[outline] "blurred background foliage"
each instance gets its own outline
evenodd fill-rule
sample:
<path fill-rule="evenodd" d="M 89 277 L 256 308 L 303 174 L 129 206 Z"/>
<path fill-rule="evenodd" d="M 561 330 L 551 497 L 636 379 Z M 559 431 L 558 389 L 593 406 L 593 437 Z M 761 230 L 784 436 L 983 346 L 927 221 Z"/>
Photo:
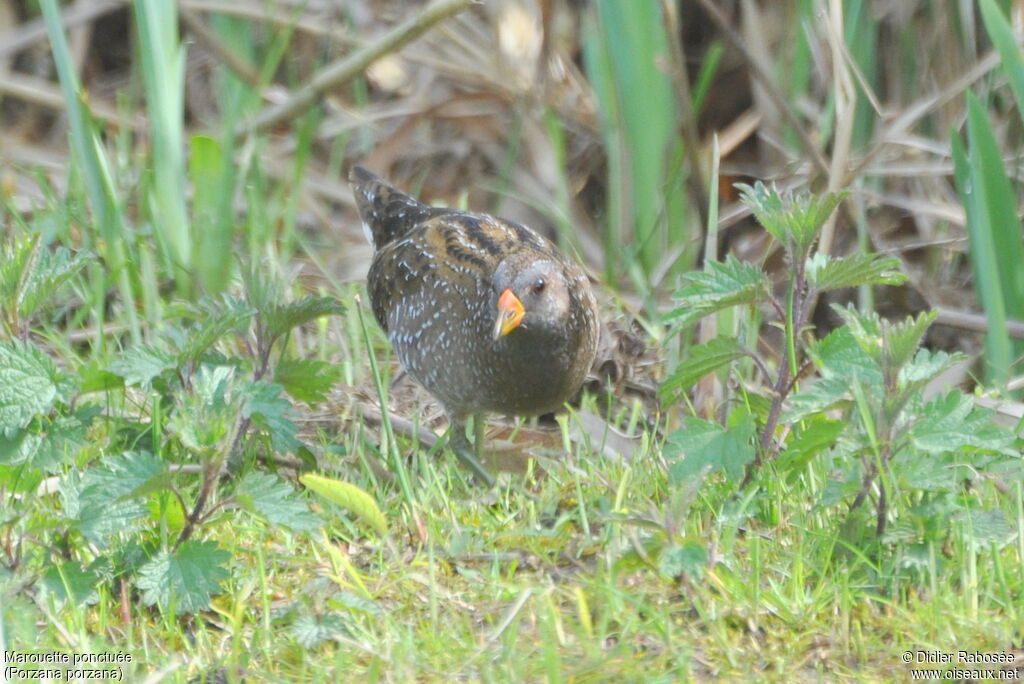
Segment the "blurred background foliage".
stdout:
<path fill-rule="evenodd" d="M 302 1 L 48 2 L 0 1 L 0 163 L 5 201 L 11 214 L 28 221 L 53 188 L 66 197 L 75 232 L 44 237 L 96 251 L 92 317 L 110 309 L 97 305 L 114 290 L 136 340 L 160 315 L 162 290 L 190 298 L 225 291 L 241 261 L 297 257 L 302 277 L 336 284 L 361 279 L 369 259 L 344 178 L 356 159 L 429 201 L 463 204 L 533 224 L 575 250 L 655 339 L 681 274 L 728 252 L 746 260 L 786 267 L 737 201 L 733 183 L 765 178 L 787 189 L 834 190 L 850 186 L 851 194 L 821 240 L 824 251 L 841 254 L 871 249 L 902 258 L 909 283 L 897 289 L 860 292 L 860 304 L 892 317 L 935 307 L 940 313 L 929 343 L 968 352 L 989 380 L 1008 380 L 1018 355 L 1024 304 L 1019 213 L 1022 67 L 1014 26 L 1021 4 L 1007 1 L 883 3 L 800 0 L 789 2 L 514 0 L 499 2 Z"/>

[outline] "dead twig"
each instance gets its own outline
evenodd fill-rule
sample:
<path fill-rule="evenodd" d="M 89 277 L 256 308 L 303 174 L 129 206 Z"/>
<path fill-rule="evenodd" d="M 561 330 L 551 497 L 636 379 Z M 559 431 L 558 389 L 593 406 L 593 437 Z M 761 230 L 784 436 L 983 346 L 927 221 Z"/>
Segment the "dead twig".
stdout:
<path fill-rule="evenodd" d="M 179 6 L 179 17 L 191 32 L 224 64 L 244 81 L 254 88 L 260 87 L 260 77 L 257 71 L 239 55 L 222 41 L 219 36 L 204 23 L 197 13 L 183 6 Z"/>
<path fill-rule="evenodd" d="M 90 22 L 127 4 L 126 0 L 79 0 L 61 10 L 61 22 L 65 30 Z M 27 23 L 15 30 L 0 34 L 0 58 L 14 54 L 47 38 L 47 32 L 42 18 L 38 18 Z"/>
<path fill-rule="evenodd" d="M 419 13 L 410 17 L 387 32 L 374 42 L 357 50 L 349 55 L 332 63 L 316 74 L 308 84 L 297 91 L 285 101 L 266 108 L 239 130 L 242 136 L 265 130 L 300 115 L 314 104 L 329 90 L 343 84 L 362 72 L 376 60 L 415 39 L 439 22 L 475 4 L 478 0 L 438 0 Z"/>

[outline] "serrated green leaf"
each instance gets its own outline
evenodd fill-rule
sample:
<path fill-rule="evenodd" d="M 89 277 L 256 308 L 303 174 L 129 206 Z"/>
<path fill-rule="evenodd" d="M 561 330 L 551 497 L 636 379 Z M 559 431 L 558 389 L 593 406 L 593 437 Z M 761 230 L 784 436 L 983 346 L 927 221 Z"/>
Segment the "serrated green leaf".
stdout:
<path fill-rule="evenodd" d="M 353 513 L 380 535 L 385 535 L 387 531 L 387 521 L 373 497 L 358 487 L 349 483 L 309 473 L 300 477 L 300 482 L 305 486 L 324 498 Z"/>
<path fill-rule="evenodd" d="M 780 472 L 787 473 L 792 477 L 800 475 L 806 466 L 812 459 L 828 449 L 834 444 L 846 426 L 845 422 L 837 420 L 832 420 L 823 415 L 815 415 L 798 427 L 793 438 L 787 442 L 784 448 L 775 460 L 775 466 Z"/>
<path fill-rule="evenodd" d="M 926 492 L 952 492 L 962 486 L 962 482 L 969 473 L 964 469 L 958 467 L 948 458 L 909 447 L 897 451 L 893 456 L 890 470 L 899 487 Z"/>
<path fill-rule="evenodd" d="M 341 379 L 341 367 L 324 361 L 309 359 L 283 359 L 276 367 L 274 371 L 274 382 L 282 386 L 287 393 L 296 399 L 313 405 L 323 402 L 331 388 Z"/>
<path fill-rule="evenodd" d="M 834 258 L 818 253 L 808 259 L 806 263 L 807 280 L 812 287 L 821 292 L 864 285 L 878 285 L 883 284 L 896 285 L 904 283 L 907 277 L 899 271 L 901 263 L 899 259 L 883 257 L 877 254 L 857 254 L 844 258 Z"/>
<path fill-rule="evenodd" d="M 258 514 L 272 524 L 280 525 L 299 532 L 312 532 L 318 530 L 321 524 L 320 519 L 310 511 L 309 507 L 290 484 L 272 474 L 255 471 L 251 471 L 236 486 L 235 498 L 242 507 L 251 512 Z"/>
<path fill-rule="evenodd" d="M 767 186 L 759 181 L 755 185 L 737 184 L 743 203 L 749 207 L 763 227 L 785 247 L 790 260 L 803 259 L 816 239 L 822 226 L 846 195 L 846 191 L 815 196 L 804 193 L 796 194 L 786 191 L 780 193 L 774 186 Z"/>
<path fill-rule="evenodd" d="M 834 303 L 830 308 L 844 320 L 845 327 L 836 331 L 849 336 L 872 361 L 877 367 L 881 379 L 883 357 L 885 349 L 885 342 L 880 318 L 875 313 L 861 313 L 851 306 L 845 307 Z M 815 354 L 819 345 L 812 345 L 812 354 Z M 836 339 L 846 339 L 845 337 Z"/>
<path fill-rule="evenodd" d="M 883 379 L 880 365 L 882 341 L 881 335 L 873 338 L 867 332 L 862 330 L 855 332 L 857 324 L 849 324 L 844 327 L 838 328 L 810 346 L 809 352 L 823 376 L 856 379 L 870 387 L 880 387 Z"/>
<path fill-rule="evenodd" d="M 998 426 L 992 421 L 990 412 L 978 409 L 970 396 L 954 390 L 924 405 L 920 410 L 918 419 L 910 429 L 913 444 L 919 449 L 930 453 L 939 454 L 965 449 L 984 450 L 1007 454 L 1014 454 L 1012 435 Z"/>
<path fill-rule="evenodd" d="M 708 561 L 708 554 L 704 545 L 692 540 L 688 540 L 681 544 L 675 544 L 663 547 L 658 558 L 658 570 L 661 575 L 667 578 L 675 578 L 685 575 L 697 579 L 702 577 L 707 567 Z"/>
<path fill-rule="evenodd" d="M 275 339 L 285 334 L 294 328 L 320 317 L 328 315 L 336 315 L 344 313 L 345 309 L 344 305 L 335 298 L 314 296 L 307 296 L 300 300 L 283 304 L 274 303 L 263 315 L 269 338 Z"/>
<path fill-rule="evenodd" d="M 291 634 L 299 645 L 308 649 L 315 648 L 325 641 L 337 637 L 349 636 L 350 632 L 348 628 L 347 621 L 344 616 L 333 613 L 321 616 L 306 614 L 300 615 L 291 626 Z"/>
<path fill-rule="evenodd" d="M 806 419 L 814 414 L 823 412 L 841 403 L 847 403 L 853 401 L 850 377 L 835 374 L 831 374 L 804 385 L 802 389 L 790 397 L 787 408 L 783 412 L 781 417 L 782 423 L 791 423 Z"/>
<path fill-rule="evenodd" d="M 964 361 L 967 357 L 962 353 L 951 354 L 941 351 L 933 351 L 921 347 L 917 352 L 911 362 L 901 367 L 898 376 L 898 386 L 902 391 L 909 392 L 921 387 L 955 365 Z"/>
<path fill-rule="evenodd" d="M 887 360 L 891 368 L 902 369 L 914 356 L 928 328 L 935 319 L 937 312 L 932 311 L 919 314 L 916 318 L 908 316 L 904 321 L 895 323 L 882 322 L 882 332 L 887 354 Z"/>
<path fill-rule="evenodd" d="M 14 310 L 22 324 L 51 298 L 63 283 L 79 272 L 85 264 L 84 257 L 60 246 L 51 251 L 42 244 L 40 235 L 36 234 L 0 247 L 0 311 L 7 310 L 9 317 Z"/>
<path fill-rule="evenodd" d="M 678 398 L 678 392 L 687 390 L 704 376 L 746 355 L 746 351 L 735 338 L 718 337 L 703 345 L 691 347 L 687 358 L 682 361 L 670 377 L 664 382 L 659 390 L 659 396 L 671 403 Z"/>
<path fill-rule="evenodd" d="M 161 461 L 148 452 L 128 452 L 108 457 L 99 465 L 88 470 L 80 476 L 70 476 L 61 483 L 61 490 L 67 513 L 75 519 L 76 526 L 82 535 L 102 547 L 110 535 L 129 532 L 135 529 L 148 512 L 144 504 L 138 497 L 140 492 L 148 483 L 165 477 L 165 467 Z"/>
<path fill-rule="evenodd" d="M 57 416 L 57 417 L 40 421 L 37 431 L 19 433 L 20 437 L 16 450 L 8 451 L 0 444 L 0 463 L 11 465 L 22 463 L 49 473 L 60 472 L 75 456 L 86 443 L 85 436 L 86 426 L 77 416 Z"/>
<path fill-rule="evenodd" d="M 235 381 L 235 368 L 228 366 L 212 366 L 202 365 L 193 377 L 192 391 L 180 394 L 177 398 L 178 407 L 166 422 L 166 431 L 178 436 L 184 446 L 194 453 L 205 455 L 222 452 L 226 444 L 233 440 L 243 416 L 243 404 L 248 401 L 249 383 Z"/>
<path fill-rule="evenodd" d="M 147 563 L 140 568 L 136 584 L 143 593 L 142 598 L 145 605 L 158 605 L 163 611 L 172 608 L 176 614 L 192 613 L 208 608 L 212 594 L 220 592 L 220 583 L 230 575 L 225 567 L 231 555 L 225 550 L 219 548 L 215 542 L 188 540 L 173 551 L 161 551 Z"/>
<path fill-rule="evenodd" d="M 242 415 L 252 419 L 255 425 L 265 430 L 270 437 L 275 449 L 286 454 L 292 452 L 302 444 L 296 437 L 298 428 L 292 418 L 295 412 L 291 404 L 282 396 L 283 388 L 279 385 L 262 381 L 247 384 L 247 397 L 242 407 Z"/>
<path fill-rule="evenodd" d="M 94 486 L 105 492 L 108 501 L 114 501 L 122 497 L 132 496 L 141 487 L 155 478 L 159 478 L 166 471 L 165 464 L 150 452 L 142 451 L 133 451 L 107 457 L 102 461 L 101 465 L 87 470 L 82 477 L 83 487 L 88 488 Z"/>
<path fill-rule="evenodd" d="M 958 522 L 965 538 L 975 550 L 987 549 L 991 547 L 1001 548 L 1011 541 L 1017 533 L 1014 527 L 1010 524 L 1004 511 L 997 509 L 984 511 L 970 510 L 959 516 Z"/>
<path fill-rule="evenodd" d="M 702 474 L 722 470 L 733 483 L 739 481 L 743 476 L 745 467 L 754 460 L 755 452 L 753 441 L 755 427 L 753 419 L 748 415 L 737 425 L 725 428 L 713 422 L 691 417 L 686 418 L 682 428 L 669 435 L 664 452 L 669 464 L 669 484 L 678 485 Z"/>
<path fill-rule="evenodd" d="M 239 329 L 256 313 L 255 309 L 240 299 L 229 297 L 222 297 L 216 300 L 204 300 L 190 312 L 196 323 L 188 332 L 180 349 L 179 362 L 199 362 L 211 346 L 230 332 Z"/>
<path fill-rule="evenodd" d="M 130 348 L 120 353 L 113 361 L 107 370 L 123 379 L 125 385 L 148 386 L 152 380 L 168 370 L 175 368 L 177 364 L 175 357 L 172 353 L 152 346 L 144 345 L 138 345 Z"/>
<path fill-rule="evenodd" d="M 0 432 L 25 427 L 35 415 L 48 413 L 52 406 L 64 393 L 67 380 L 50 358 L 34 346 L 18 341 L 0 342 Z"/>
<path fill-rule="evenodd" d="M 723 262 L 708 262 L 703 271 L 695 271 L 684 276 L 684 287 L 674 295 L 679 304 L 664 319 L 684 325 L 726 307 L 745 304 L 754 304 L 765 299 L 770 291 L 766 274 L 757 267 L 742 262 L 729 254 Z"/>

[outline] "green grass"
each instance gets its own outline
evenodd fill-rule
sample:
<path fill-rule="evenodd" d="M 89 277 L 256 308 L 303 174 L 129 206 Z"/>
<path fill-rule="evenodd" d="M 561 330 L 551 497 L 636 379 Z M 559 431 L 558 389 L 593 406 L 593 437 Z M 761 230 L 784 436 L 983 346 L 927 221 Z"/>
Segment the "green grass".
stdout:
<path fill-rule="evenodd" d="M 892 325 L 842 307 L 834 310 L 847 324 L 823 340 L 808 326 L 809 302 L 830 288 L 896 282 L 894 260 L 862 254 L 838 263 L 816 253 L 813 241 L 834 200 L 800 234 L 762 205 L 756 212 L 788 257 L 784 272 L 718 262 L 718 146 L 714 147 L 703 271 L 688 272 L 699 248 L 685 226 L 700 226 L 683 183 L 696 170 L 678 138 L 678 60 L 664 34 L 661 7 L 596 2 L 580 33 L 610 184 L 600 228 L 609 286 L 638 296 L 655 337 L 673 343 L 659 407 L 625 395 L 587 395 L 581 407 L 634 437 L 633 454 L 606 456 L 596 434 L 573 440 L 574 413 L 561 420 L 561 446 L 536 449 L 523 474 L 504 474 L 493 491 L 479 490 L 447 450 L 411 439 L 385 415 L 380 429 L 359 417 L 359 409 L 383 406 L 418 427 L 429 418 L 393 381 L 397 365 L 356 284 L 339 282 L 329 266 L 337 245 L 300 225 L 300 191 L 325 153 L 330 179 L 348 165 L 346 142 L 317 138 L 326 109 L 312 108 L 288 124 L 293 147 L 282 172 L 261 163 L 276 141 L 271 133 L 236 134 L 261 108 L 262 87 L 274 80 L 296 38 L 294 23 L 264 34 L 238 16 L 211 21 L 224 43 L 252 65 L 258 85 L 216 67 L 218 120 L 211 131 L 190 137 L 186 163 L 177 74 L 180 47 L 168 23 L 139 22 L 141 111 L 148 113 L 152 148 L 130 157 L 110 151 L 131 137 L 112 138 L 89 114 L 52 0 L 41 1 L 66 102 L 73 162 L 66 190 L 40 179 L 44 198 L 27 213 L 6 196 L 0 210 L 0 636 L 0 650 L 29 654 L 118 654 L 122 681 L 429 681 L 444 682 L 909 681 L 905 651 L 1009 653 L 1024 640 L 1024 504 L 1019 439 L 999 430 L 958 390 L 925 401 L 921 386 L 959 356 L 917 352 L 930 315 Z M 1020 241 L 1013 200 L 1018 190 L 1003 167 L 991 98 L 963 97 L 968 136 L 951 143 L 975 252 L 976 284 L 992 324 L 986 360 L 1005 378 L 1013 361 L 1003 305 Z M 553 223 L 563 234 L 571 230 L 573 125 L 546 107 L 540 131 L 558 171 Z M 849 58 L 877 84 L 882 30 L 864 2 L 845 8 Z M 812 97 L 814 3 L 799 3 L 787 96 L 793 104 Z M 498 152 L 500 184 L 509 193 L 531 132 L 519 122 Z M 980 5 L 1017 96 L 1020 68 L 992 2 Z M 706 107 L 723 48 L 717 42 L 694 82 L 692 109 Z M 663 328 L 660 321 L 696 322 L 696 313 L 718 315 L 718 336 L 692 347 L 689 327 Z M 878 125 L 859 94 L 850 144 L 862 152 Z M 713 371 L 722 382 L 712 403 L 687 390 Z M 309 472 L 334 480 L 315 494 L 300 485 Z M 782 350 L 765 350 L 763 331 L 778 325 Z M 800 149 L 794 131 L 783 126 L 781 139 L 790 154 Z M 361 107 L 370 99 L 361 81 L 346 84 Z M 841 128 L 825 97 L 829 117 L 822 140 Z M 681 285 L 684 304 L 664 297 Z M 322 276 L 313 287 L 293 274 Z"/>

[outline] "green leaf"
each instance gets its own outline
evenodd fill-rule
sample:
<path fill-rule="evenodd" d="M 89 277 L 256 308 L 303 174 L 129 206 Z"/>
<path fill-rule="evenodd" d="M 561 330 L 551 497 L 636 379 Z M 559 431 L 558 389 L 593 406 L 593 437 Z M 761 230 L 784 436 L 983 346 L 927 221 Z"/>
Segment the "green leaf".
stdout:
<path fill-rule="evenodd" d="M 1024 117 L 1024 61 L 1022 57 L 1021 48 L 1010 24 L 999 9 L 995 0 L 980 0 L 979 6 L 985 27 L 993 44 L 999 52 L 1003 68 L 1006 73 L 1008 80 L 1017 102 L 1018 114 Z"/>
<path fill-rule="evenodd" d="M 124 377 L 100 366 L 99 361 L 91 360 L 78 368 L 78 374 L 81 394 L 87 394 L 97 392 L 106 392 L 123 389 L 125 385 Z"/>
<path fill-rule="evenodd" d="M 768 279 L 763 271 L 751 265 L 741 262 L 732 255 L 728 255 L 724 262 L 707 262 L 704 271 L 695 271 L 684 276 L 685 286 L 674 295 L 680 304 L 665 317 L 666 321 L 675 321 L 681 326 L 727 307 L 744 304 L 754 304 L 767 298 L 769 291 Z"/>
<path fill-rule="evenodd" d="M 70 598 L 73 605 L 78 606 L 93 605 L 99 602 L 99 597 L 96 586 L 100 578 L 93 572 L 83 569 L 79 563 L 74 561 L 68 561 L 61 564 L 48 566 L 41 579 L 41 587 L 45 594 L 49 594 L 56 598 L 59 603 L 66 601 Z"/>
<path fill-rule="evenodd" d="M 11 465 L 24 463 L 49 473 L 60 472 L 86 444 L 85 436 L 86 426 L 77 416 L 58 416 L 52 419 L 40 420 L 38 426 L 34 425 L 27 431 L 19 433 L 16 445 L 9 444 L 0 437 L 0 463 Z M 16 447 L 11 449 L 4 449 L 5 445 Z"/>
<path fill-rule="evenodd" d="M 255 314 L 256 310 L 243 301 L 236 298 L 224 297 L 216 300 L 204 300 L 189 310 L 189 314 L 197 323 L 190 328 L 180 348 L 179 362 L 199 362 L 210 347 L 230 332 L 239 329 Z"/>
<path fill-rule="evenodd" d="M 300 615 L 291 626 L 291 633 L 297 643 L 304 648 L 309 649 L 315 648 L 325 641 L 337 637 L 346 637 L 350 635 L 347 621 L 344 616 L 333 613 L 321 616 L 309 614 Z"/>
<path fill-rule="evenodd" d="M 848 379 L 856 379 L 872 388 L 880 388 L 883 378 L 880 364 L 883 342 L 880 331 L 873 335 L 871 328 L 865 329 L 860 327 L 857 321 L 848 321 L 847 326 L 835 330 L 825 337 L 810 346 L 809 352 L 823 375 L 829 377 L 836 376 Z"/>
<path fill-rule="evenodd" d="M 891 323 L 882 320 L 882 332 L 886 354 L 886 361 L 892 369 L 902 369 L 914 357 L 928 328 L 938 315 L 935 311 L 921 313 L 915 318 L 908 316 L 903 322 Z"/>
<path fill-rule="evenodd" d="M 139 451 L 106 457 L 99 466 L 89 469 L 82 476 L 73 475 L 63 480 L 61 489 L 67 513 L 75 519 L 77 528 L 86 538 L 100 546 L 104 546 L 109 536 L 134 530 L 147 512 L 145 505 L 138 498 L 139 494 L 150 482 L 163 480 L 166 472 L 164 464 L 152 454 Z"/>
<path fill-rule="evenodd" d="M 323 402 L 331 388 L 341 379 L 341 367 L 324 361 L 308 359 L 283 359 L 276 367 L 274 371 L 274 382 L 282 386 L 287 393 L 297 400 L 313 405 Z"/>
<path fill-rule="evenodd" d="M 737 184 L 743 203 L 749 207 L 763 227 L 784 246 L 792 264 L 805 258 L 825 222 L 844 198 L 848 192 L 830 193 L 819 196 L 797 194 L 787 191 L 781 193 L 773 186 L 767 186 L 759 181 L 752 187 L 745 184 Z"/>
<path fill-rule="evenodd" d="M 320 519 L 310 511 L 309 507 L 290 484 L 272 474 L 255 471 L 251 471 L 236 486 L 235 498 L 242 507 L 251 512 L 258 514 L 272 524 L 280 525 L 299 532 L 312 532 L 318 530 L 321 524 Z"/>
<path fill-rule="evenodd" d="M 958 391 L 954 390 L 924 405 L 919 412 L 919 418 L 911 428 L 910 432 L 914 446 L 929 453 L 939 454 L 966 449 L 991 451 L 1009 455 L 1014 454 L 1012 434 L 998 427 L 992 420 L 990 412 L 977 408 L 972 398 Z"/>
<path fill-rule="evenodd" d="M 836 374 L 829 374 L 805 385 L 801 390 L 790 397 L 787 409 L 783 411 L 781 418 L 782 423 L 791 423 L 803 420 L 813 415 L 830 409 L 841 403 L 847 403 L 853 401 L 850 378 Z"/>
<path fill-rule="evenodd" d="M 844 258 L 832 258 L 819 252 L 806 261 L 807 280 L 812 287 L 821 292 L 864 285 L 899 285 L 906 281 L 906 276 L 900 272 L 901 261 L 896 258 L 889 258 L 874 254 L 857 254 Z"/>
<path fill-rule="evenodd" d="M 670 403 L 676 400 L 680 391 L 684 392 L 704 376 L 746 355 L 747 351 L 735 338 L 717 337 L 702 345 L 691 347 L 687 358 L 682 361 L 670 377 L 664 382 L 659 390 L 659 395 Z"/>
<path fill-rule="evenodd" d="M 173 551 L 162 551 L 140 568 L 136 584 L 143 593 L 142 598 L 145 605 L 157 605 L 163 610 L 173 609 L 176 614 L 193 613 L 208 608 L 212 594 L 220 592 L 220 583 L 230 575 L 225 567 L 231 555 L 225 550 L 219 548 L 215 542 L 188 540 Z"/>
<path fill-rule="evenodd" d="M 661 575 L 667 578 L 676 578 L 686 575 L 695 579 L 701 578 L 706 570 L 708 562 L 708 554 L 704 545 L 694 540 L 688 540 L 680 544 L 669 545 L 662 548 L 658 558 L 658 570 Z"/>
<path fill-rule="evenodd" d="M 67 390 L 67 379 L 48 356 L 34 346 L 18 341 L 0 342 L 0 432 L 25 427 L 35 415 L 48 413 L 57 400 L 63 398 Z"/>
<path fill-rule="evenodd" d="M 182 296 L 190 295 L 194 284 L 192 279 L 194 250 L 185 203 L 185 165 L 183 141 L 185 55 L 178 29 L 175 3 L 170 0 L 135 0 L 132 15 L 135 19 L 140 43 L 144 47 L 138 51 L 143 85 L 148 107 L 149 137 L 152 159 L 148 167 L 153 176 L 147 198 L 155 238 L 175 269 L 177 291 Z"/>
<path fill-rule="evenodd" d="M 224 449 L 226 443 L 233 439 L 241 421 L 243 403 L 249 400 L 249 383 L 235 382 L 235 369 L 228 366 L 212 366 L 202 365 L 193 377 L 192 392 L 183 393 L 177 397 L 178 409 L 171 415 L 166 424 L 167 431 L 178 436 L 187 449 L 199 454 L 210 454 Z"/>
<path fill-rule="evenodd" d="M 743 476 L 746 465 L 753 461 L 755 454 L 753 439 L 755 427 L 752 417 L 747 416 L 737 425 L 725 428 L 713 422 L 691 417 L 685 418 L 683 427 L 670 435 L 665 447 L 665 455 L 669 462 L 669 480 L 672 485 L 684 483 L 694 477 L 702 477 L 707 473 L 722 470 L 733 483 L 739 481 Z"/>
<path fill-rule="evenodd" d="M 960 353 L 950 354 L 943 351 L 932 351 L 926 348 L 922 348 L 917 351 L 912 361 L 900 368 L 898 379 L 898 386 L 902 391 L 909 392 L 920 388 L 953 366 L 966 360 L 966 355 Z"/>
<path fill-rule="evenodd" d="M 823 415 L 816 415 L 799 425 L 795 434 L 775 460 L 775 468 L 781 472 L 787 473 L 791 479 L 802 474 L 807 464 L 813 459 L 833 446 L 847 424 L 842 421 L 830 419 Z"/>
<path fill-rule="evenodd" d="M 951 458 L 926 452 L 909 446 L 904 449 L 899 449 L 893 456 L 890 470 L 900 489 L 913 490 L 920 492 L 952 492 L 960 488 L 969 474 L 968 470 L 958 466 Z"/>
<path fill-rule="evenodd" d="M 345 312 L 345 306 L 337 299 L 329 297 L 308 296 L 300 300 L 283 304 L 275 302 L 267 310 L 262 312 L 269 338 L 273 340 L 285 334 L 294 328 L 326 315 L 339 315 Z"/>
<path fill-rule="evenodd" d="M 300 477 L 300 482 L 305 486 L 324 498 L 353 513 L 380 535 L 384 536 L 387 532 L 387 522 L 384 516 L 373 497 L 358 487 L 349 483 L 314 474 L 308 473 Z"/>
<path fill-rule="evenodd" d="M 259 381 L 254 383 L 247 383 L 247 398 L 242 407 L 242 415 L 253 420 L 254 424 L 267 432 L 276 450 L 285 453 L 292 453 L 301 443 L 296 437 L 298 429 L 292 418 L 295 412 L 292 406 L 282 395 L 283 389 L 280 385 Z"/>
<path fill-rule="evenodd" d="M 59 246 L 51 251 L 43 246 L 40 235 L 36 234 L 4 246 L 0 251 L 0 311 L 16 312 L 21 324 L 43 306 L 65 282 L 79 272 L 86 264 L 85 258 L 80 254 L 73 255 L 67 248 Z M 10 330 L 12 334 L 18 331 Z"/>
<path fill-rule="evenodd" d="M 975 550 L 988 549 L 992 547 L 1001 548 L 1011 541 L 1017 534 L 1016 529 L 1009 522 L 1004 511 L 997 509 L 985 511 L 970 510 L 961 515 L 957 521 L 965 538 Z"/>
<path fill-rule="evenodd" d="M 673 59 L 661 3 L 598 0 L 587 13 L 583 31 L 583 59 L 601 116 L 599 121 L 608 153 L 609 223 L 605 237 L 605 248 L 610 268 L 626 270 L 635 254 L 637 270 L 649 275 L 663 260 L 666 237 L 679 236 L 688 212 L 682 202 L 686 195 L 682 188 L 680 174 L 669 171 L 673 165 L 672 152 L 679 146 L 677 103 L 669 66 Z"/>
<path fill-rule="evenodd" d="M 109 366 L 107 371 L 123 378 L 125 385 L 132 385 L 147 386 L 157 377 L 166 371 L 176 367 L 177 363 L 174 354 L 152 346 L 141 345 L 130 348 L 120 353 Z"/>
<path fill-rule="evenodd" d="M 955 181 L 966 212 L 971 261 L 975 288 L 986 314 L 988 328 L 985 340 L 985 365 L 987 378 L 1002 380 L 1009 376 L 1015 346 L 1010 339 L 1007 327 L 1007 317 L 1024 318 L 1024 269 L 1019 268 L 1024 261 L 1024 248 L 1014 192 L 1003 163 L 1001 148 L 991 127 L 984 107 L 972 91 L 966 93 L 969 148 L 965 147 L 955 130 L 951 134 Z"/>

